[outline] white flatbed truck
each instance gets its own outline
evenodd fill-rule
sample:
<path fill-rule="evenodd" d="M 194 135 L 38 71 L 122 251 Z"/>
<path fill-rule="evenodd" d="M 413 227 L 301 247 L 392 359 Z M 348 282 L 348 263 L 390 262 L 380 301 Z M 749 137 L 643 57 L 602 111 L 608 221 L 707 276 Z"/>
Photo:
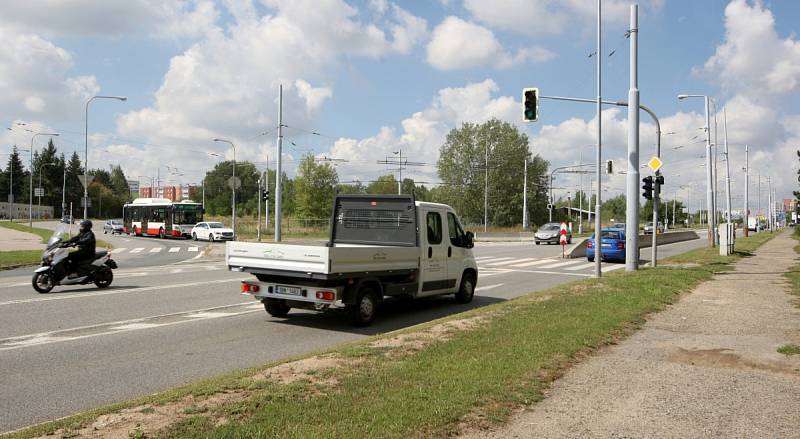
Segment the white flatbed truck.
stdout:
<path fill-rule="evenodd" d="M 388 296 L 404 296 L 416 298 L 453 293 L 457 302 L 467 303 L 472 300 L 478 277 L 478 270 L 472 251 L 474 234 L 464 231 L 454 210 L 448 205 L 415 201 L 411 196 L 395 195 L 340 195 L 335 198 L 328 242 L 263 243 L 234 241 L 226 243 L 225 260 L 229 270 L 253 274 L 256 279 L 241 281 L 241 291 L 262 302 L 270 316 L 285 317 L 292 307 L 321 311 L 344 308 L 358 327 L 373 323 L 381 301 Z"/>

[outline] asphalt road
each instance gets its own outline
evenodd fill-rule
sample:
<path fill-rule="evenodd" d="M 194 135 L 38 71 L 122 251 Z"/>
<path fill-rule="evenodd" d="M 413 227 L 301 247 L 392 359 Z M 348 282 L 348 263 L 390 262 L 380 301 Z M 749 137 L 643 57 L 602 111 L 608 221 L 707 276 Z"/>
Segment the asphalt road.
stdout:
<path fill-rule="evenodd" d="M 450 296 L 413 302 L 391 301 L 384 304 L 378 321 L 369 328 L 353 328 L 341 313 L 320 314 L 294 309 L 286 320 L 269 317 L 261 304 L 238 292 L 238 283 L 249 276 L 226 271 L 223 262 L 198 259 L 181 249 L 173 264 L 156 263 L 170 251 L 119 253 L 120 266 L 111 287 L 102 291 L 92 286 L 59 288 L 47 295 L 36 294 L 30 286 L 30 270 L 4 273 L 0 287 L 0 432 L 69 415 L 96 406 L 148 394 L 198 379 L 246 367 L 254 366 L 426 321 L 591 276 L 594 268 L 585 259 L 560 260 L 560 246 L 535 246 L 530 243 L 481 243 L 474 250 L 481 271 L 474 301 L 468 305 L 457 305 Z M 129 248 L 168 248 L 194 245 L 191 241 L 165 241 L 124 237 L 108 238 L 116 246 Z M 665 257 L 705 245 L 700 239 L 661 247 L 660 256 Z M 623 264 L 603 264 L 604 270 L 625 269 Z"/>

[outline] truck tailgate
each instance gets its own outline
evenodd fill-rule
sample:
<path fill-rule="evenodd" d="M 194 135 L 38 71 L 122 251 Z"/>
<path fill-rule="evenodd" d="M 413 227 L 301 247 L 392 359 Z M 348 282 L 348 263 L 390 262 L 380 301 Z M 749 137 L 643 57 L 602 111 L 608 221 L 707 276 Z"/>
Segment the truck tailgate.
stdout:
<path fill-rule="evenodd" d="M 235 267 L 298 272 L 309 273 L 329 273 L 330 249 L 322 243 L 314 245 L 263 243 L 232 241 L 226 243 L 226 264 L 231 268 Z"/>
<path fill-rule="evenodd" d="M 330 249 L 330 272 L 335 273 L 380 272 L 413 270 L 419 268 L 419 247 L 407 247 L 362 245 L 338 245 Z"/>

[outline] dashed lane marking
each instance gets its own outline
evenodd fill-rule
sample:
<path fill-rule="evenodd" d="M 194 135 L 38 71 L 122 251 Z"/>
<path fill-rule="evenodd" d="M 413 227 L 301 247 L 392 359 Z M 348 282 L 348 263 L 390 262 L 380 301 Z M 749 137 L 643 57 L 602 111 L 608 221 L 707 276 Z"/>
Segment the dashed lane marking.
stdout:
<path fill-rule="evenodd" d="M 173 247 L 169 249 L 170 254 L 171 253 L 174 253 L 180 251 L 181 247 Z"/>
<path fill-rule="evenodd" d="M 547 265 L 543 265 L 538 268 L 542 269 L 548 269 L 565 267 L 571 265 L 579 264 L 585 262 L 582 260 L 569 260 L 567 261 L 559 262 Z"/>

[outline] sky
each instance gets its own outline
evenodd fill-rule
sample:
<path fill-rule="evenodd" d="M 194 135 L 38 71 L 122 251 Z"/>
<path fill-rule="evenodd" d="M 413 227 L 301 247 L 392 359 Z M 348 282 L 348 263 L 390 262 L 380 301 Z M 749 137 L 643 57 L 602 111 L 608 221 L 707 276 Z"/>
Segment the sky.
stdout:
<path fill-rule="evenodd" d="M 592 0 L 446 0 L 415 1 L 359 0 L 192 0 L 165 2 L 157 0 L 11 0 L 0 17 L 0 116 L 6 129 L 0 135 L 0 154 L 8 154 L 13 144 L 28 149 L 33 131 L 61 133 L 54 141 L 61 151 L 78 150 L 83 160 L 86 101 L 94 95 L 126 96 L 127 101 L 93 99 L 88 110 L 89 164 L 91 168 L 120 164 L 128 177 L 145 183 L 159 175 L 162 184 L 197 183 L 220 159 L 233 159 L 233 148 L 212 138 L 230 139 L 236 146 L 236 159 L 275 169 L 279 86 L 283 86 L 283 168 L 292 176 L 304 153 L 334 159 L 341 181 L 368 181 L 397 170 L 379 162 L 401 150 L 404 157 L 425 165 L 406 168 L 402 175 L 435 184 L 438 153 L 447 133 L 467 122 L 481 123 L 494 117 L 513 124 L 529 136 L 531 152 L 549 160 L 552 167 L 592 162 L 596 153 L 595 105 L 542 100 L 538 122 L 522 122 L 522 88 L 538 87 L 543 95 L 596 98 L 596 57 L 602 58 L 603 99 L 627 100 L 629 85 L 629 0 L 603 0 L 603 53 L 596 54 L 596 2 Z M 800 2 L 788 0 L 641 0 L 639 4 L 639 84 L 641 103 L 653 109 L 661 121 L 664 195 L 688 200 L 693 211 L 705 197 L 704 100 L 675 98 L 681 93 L 710 95 L 713 99 L 711 132 L 716 134 L 719 191 L 724 193 L 726 161 L 723 145 L 726 121 L 734 210 L 744 204 L 744 144 L 749 145 L 751 209 L 756 211 L 759 175 L 762 182 L 762 209 L 766 204 L 767 175 L 781 199 L 796 189 L 800 135 L 800 43 L 795 35 L 800 18 Z M 615 170 L 626 170 L 627 109 L 608 105 L 603 110 L 603 160 L 614 160 Z M 655 128 L 648 115 L 642 112 L 640 130 L 642 164 L 655 153 Z M 558 175 L 556 197 L 589 184 L 586 175 Z M 604 198 L 624 192 L 625 174 L 606 176 Z M 48 138 L 39 135 L 33 149 L 42 149 Z"/>

